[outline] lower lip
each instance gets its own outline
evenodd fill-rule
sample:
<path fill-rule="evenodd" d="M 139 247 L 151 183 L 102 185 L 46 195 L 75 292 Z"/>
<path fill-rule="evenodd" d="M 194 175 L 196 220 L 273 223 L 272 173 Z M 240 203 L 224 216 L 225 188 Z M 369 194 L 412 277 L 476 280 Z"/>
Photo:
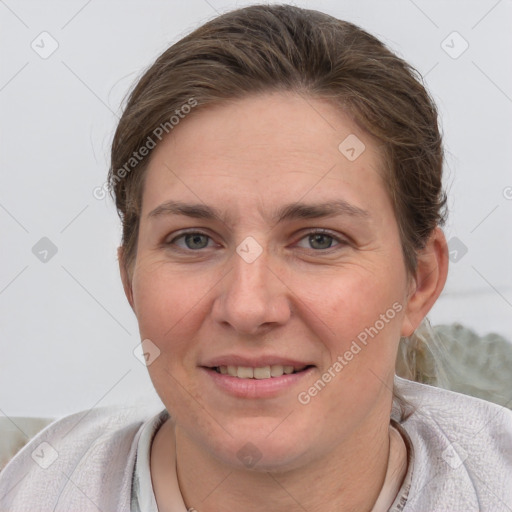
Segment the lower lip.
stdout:
<path fill-rule="evenodd" d="M 212 368 L 200 367 L 211 379 L 217 387 L 233 396 L 241 398 L 268 398 L 276 396 L 282 392 L 286 391 L 310 375 L 315 367 L 310 367 L 300 372 L 291 374 L 284 374 L 279 377 L 273 377 L 265 379 L 243 379 L 225 374 L 221 374 Z"/>

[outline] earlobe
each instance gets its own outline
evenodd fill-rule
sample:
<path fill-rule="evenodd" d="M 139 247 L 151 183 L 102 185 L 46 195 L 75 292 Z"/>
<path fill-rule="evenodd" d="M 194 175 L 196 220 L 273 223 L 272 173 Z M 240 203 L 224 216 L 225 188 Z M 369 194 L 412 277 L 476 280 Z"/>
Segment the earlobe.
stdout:
<path fill-rule="evenodd" d="M 449 259 L 446 239 L 442 230 L 440 227 L 436 227 L 432 233 L 425 247 L 418 255 L 418 264 L 415 279 L 415 288 L 409 298 L 402 326 L 401 336 L 410 336 L 428 313 L 443 290 L 447 277 Z"/>
<path fill-rule="evenodd" d="M 117 250 L 120 273 L 125 295 L 131 307 L 135 312 L 134 305 L 132 288 L 131 284 L 131 280 L 126 267 L 126 263 L 124 255 L 124 249 L 121 245 Z"/>

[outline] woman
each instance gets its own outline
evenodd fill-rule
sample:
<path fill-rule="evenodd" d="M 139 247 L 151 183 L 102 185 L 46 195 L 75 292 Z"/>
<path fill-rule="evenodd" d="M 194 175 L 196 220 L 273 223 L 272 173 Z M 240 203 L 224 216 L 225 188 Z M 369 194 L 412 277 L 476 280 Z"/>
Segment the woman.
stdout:
<path fill-rule="evenodd" d="M 512 412 L 495 404 L 395 377 L 395 364 L 400 341 L 412 336 L 442 291 L 449 266 L 443 230 L 446 197 L 442 189 L 442 147 L 435 106 L 413 70 L 375 38 L 351 24 L 314 11 L 288 6 L 257 5 L 233 11 L 210 21 L 166 50 L 142 77 L 131 94 L 114 137 L 109 179 L 124 229 L 118 256 L 125 293 L 138 321 L 148 372 L 166 410 L 148 417 L 144 411 L 105 408 L 65 418 L 49 426 L 13 459 L 0 476 L 1 510 L 110 510 L 171 511 L 270 510 L 376 511 L 507 510 L 512 507 Z"/>

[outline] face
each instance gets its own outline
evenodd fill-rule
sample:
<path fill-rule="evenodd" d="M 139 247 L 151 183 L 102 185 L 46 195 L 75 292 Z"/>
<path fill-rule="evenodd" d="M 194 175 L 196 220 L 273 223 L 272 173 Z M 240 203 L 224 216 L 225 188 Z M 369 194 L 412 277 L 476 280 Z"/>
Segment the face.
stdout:
<path fill-rule="evenodd" d="M 147 367 L 156 390 L 176 423 L 178 431 L 211 455 L 231 465 L 243 465 L 246 455 L 260 457 L 260 467 L 291 467 L 326 456 L 333 447 L 362 436 L 389 415 L 397 344 L 407 322 L 408 283 L 396 219 L 382 179 L 383 160 L 376 143 L 341 111 L 322 100 L 281 93 L 252 97 L 199 111 L 181 121 L 152 154 L 144 188 L 136 262 L 130 284 L 130 300 L 138 320 L 142 340 L 149 340 L 152 353 L 158 355 Z"/>

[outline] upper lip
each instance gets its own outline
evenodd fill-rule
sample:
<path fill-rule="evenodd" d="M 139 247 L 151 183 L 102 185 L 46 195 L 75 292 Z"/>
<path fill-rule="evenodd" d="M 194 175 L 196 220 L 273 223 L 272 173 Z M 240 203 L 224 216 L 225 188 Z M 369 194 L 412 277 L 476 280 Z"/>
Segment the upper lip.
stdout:
<path fill-rule="evenodd" d="M 206 367 L 213 368 L 221 366 L 238 366 L 258 368 L 262 367 L 275 365 L 288 366 L 292 366 L 297 369 L 312 365 L 309 362 L 296 360 L 285 357 L 277 356 L 246 357 L 238 355 L 226 355 L 224 356 L 218 356 L 207 361 L 200 365 Z"/>

